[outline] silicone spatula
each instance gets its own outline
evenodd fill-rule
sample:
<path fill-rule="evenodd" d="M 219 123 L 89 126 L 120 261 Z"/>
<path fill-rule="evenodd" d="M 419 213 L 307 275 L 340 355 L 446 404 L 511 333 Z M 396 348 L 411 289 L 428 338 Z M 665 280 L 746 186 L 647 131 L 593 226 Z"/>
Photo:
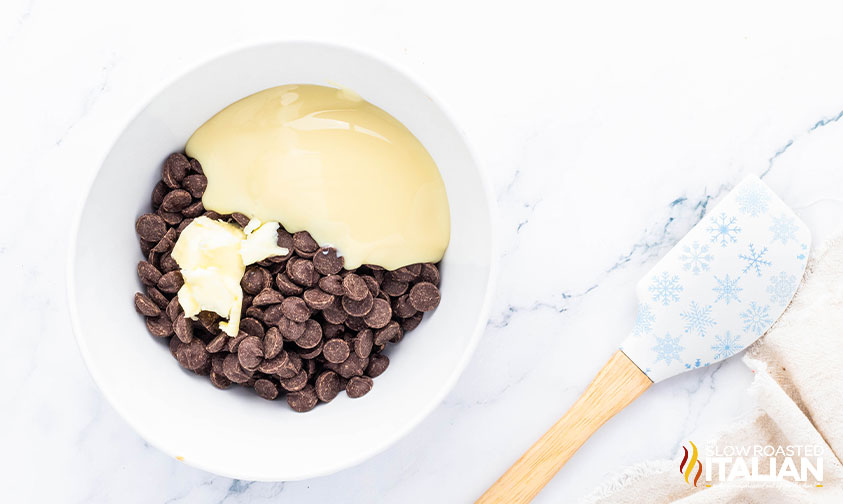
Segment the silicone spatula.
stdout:
<path fill-rule="evenodd" d="M 632 331 L 574 405 L 502 476 L 479 498 L 478 503 L 523 503 L 531 501 L 596 430 L 653 384 L 689 370 L 718 363 L 736 354 L 759 338 L 779 318 L 794 295 L 804 273 L 810 244 L 810 230 L 758 177 L 751 176 L 742 181 L 704 218 L 637 284 L 638 314 Z"/>

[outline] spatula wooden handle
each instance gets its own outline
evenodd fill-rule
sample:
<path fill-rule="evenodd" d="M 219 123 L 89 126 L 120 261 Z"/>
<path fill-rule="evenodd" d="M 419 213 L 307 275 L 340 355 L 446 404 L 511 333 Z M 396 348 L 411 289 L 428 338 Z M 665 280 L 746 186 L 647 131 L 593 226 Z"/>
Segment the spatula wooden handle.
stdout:
<path fill-rule="evenodd" d="M 478 504 L 504 503 L 509 504 L 529 503 L 598 428 L 635 399 L 654 383 L 619 349 L 600 371 L 586 390 L 561 419 L 556 422 L 527 452 L 480 497 Z"/>

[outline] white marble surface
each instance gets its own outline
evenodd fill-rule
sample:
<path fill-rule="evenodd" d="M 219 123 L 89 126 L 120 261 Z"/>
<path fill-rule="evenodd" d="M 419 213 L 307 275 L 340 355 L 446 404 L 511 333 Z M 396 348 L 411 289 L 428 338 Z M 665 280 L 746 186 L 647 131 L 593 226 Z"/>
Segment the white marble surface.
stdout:
<path fill-rule="evenodd" d="M 631 327 L 634 312 L 633 283 L 701 217 L 711 203 L 747 173 L 760 174 L 823 237 L 843 219 L 843 97 L 842 35 L 835 10 L 764 2 L 565 3 L 543 2 L 251 2 L 150 2 L 6 0 L 0 4 L 0 134 L 0 207 L 6 219 L 0 228 L 0 266 L 4 361 L 0 369 L 0 477 L 3 502 L 229 502 L 467 502 L 476 496 L 570 405 Z M 234 481 L 193 469 L 147 446 L 102 399 L 85 370 L 70 331 L 64 291 L 64 263 L 69 222 L 86 184 L 119 128 L 138 105 L 183 68 L 238 44 L 281 38 L 312 38 L 346 43 L 386 56 L 436 91 L 471 138 L 492 181 L 500 211 L 501 272 L 489 326 L 472 361 L 448 398 L 414 431 L 386 452 L 350 470 L 310 481 L 271 484 Z M 743 391 L 752 377 L 738 359 L 658 384 L 598 432 L 539 497 L 536 502 L 575 502 L 623 466 L 652 458 L 674 457 L 684 439 L 701 438 L 728 424 L 747 407 Z"/>

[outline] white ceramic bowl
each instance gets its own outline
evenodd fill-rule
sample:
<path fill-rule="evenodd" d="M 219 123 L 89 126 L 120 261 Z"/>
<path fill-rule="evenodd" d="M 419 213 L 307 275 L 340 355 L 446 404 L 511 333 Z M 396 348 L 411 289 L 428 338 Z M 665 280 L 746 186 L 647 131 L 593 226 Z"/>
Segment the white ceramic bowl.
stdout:
<path fill-rule="evenodd" d="M 214 59 L 182 75 L 152 98 L 120 133 L 90 187 L 73 235 L 68 266 L 68 290 L 75 335 L 91 375 L 112 406 L 149 443 L 191 465 L 222 475 L 251 480 L 294 480 L 324 475 L 357 464 L 388 447 L 419 423 L 445 396 L 463 370 L 485 327 L 495 264 L 490 190 L 463 136 L 439 104 L 413 80 L 381 60 L 342 47 L 306 42 L 284 42 L 246 48 Z M 134 220 L 145 211 L 163 159 L 172 151 L 181 151 L 190 134 L 217 111 L 236 100 L 263 89 L 287 83 L 340 84 L 353 89 L 403 122 L 426 146 L 441 170 L 449 197 L 452 223 L 451 242 L 442 264 L 442 304 L 399 344 L 389 349 L 390 366 L 367 396 L 353 400 L 344 395 L 303 415 L 290 410 L 285 401 L 264 401 L 246 389 L 216 390 L 206 378 L 181 370 L 163 342 L 151 337 L 133 306 L 132 295 L 142 289 L 134 271 L 141 257 L 134 231 Z"/>

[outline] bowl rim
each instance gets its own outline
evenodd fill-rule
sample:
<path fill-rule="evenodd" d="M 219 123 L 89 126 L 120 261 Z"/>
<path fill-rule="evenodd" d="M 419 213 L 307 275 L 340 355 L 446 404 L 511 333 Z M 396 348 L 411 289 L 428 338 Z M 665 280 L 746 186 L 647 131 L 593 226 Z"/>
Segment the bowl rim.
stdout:
<path fill-rule="evenodd" d="M 287 477 L 263 478 L 256 479 L 244 473 L 211 467 L 198 460 L 183 461 L 188 465 L 216 475 L 252 481 L 294 481 L 326 476 L 357 465 L 383 452 L 411 432 L 438 407 L 453 388 L 467 366 L 487 325 L 498 274 L 498 229 L 497 208 L 489 179 L 480 162 L 475 149 L 449 109 L 416 75 L 385 57 L 354 45 L 304 38 L 243 42 L 202 58 L 182 71 L 176 73 L 143 97 L 124 117 L 104 152 L 100 155 L 97 167 L 89 176 L 77 205 L 70 229 L 65 276 L 67 303 L 71 321 L 71 328 L 84 363 L 96 387 L 112 408 L 138 435 L 152 446 L 174 459 L 178 459 L 176 454 L 125 413 L 101 384 L 102 379 L 95 367 L 81 329 L 77 310 L 75 266 L 78 243 L 77 238 L 85 207 L 94 183 L 105 161 L 124 132 L 159 94 L 196 70 L 218 59 L 261 47 L 279 45 L 320 46 L 327 49 L 349 52 L 371 59 L 406 77 L 424 93 L 453 126 L 475 165 L 484 191 L 490 223 L 489 269 L 485 294 L 473 331 L 460 359 L 440 389 L 429 402 L 421 407 L 415 416 L 403 426 L 355 456 L 338 463 L 324 465 L 320 469 Z"/>

